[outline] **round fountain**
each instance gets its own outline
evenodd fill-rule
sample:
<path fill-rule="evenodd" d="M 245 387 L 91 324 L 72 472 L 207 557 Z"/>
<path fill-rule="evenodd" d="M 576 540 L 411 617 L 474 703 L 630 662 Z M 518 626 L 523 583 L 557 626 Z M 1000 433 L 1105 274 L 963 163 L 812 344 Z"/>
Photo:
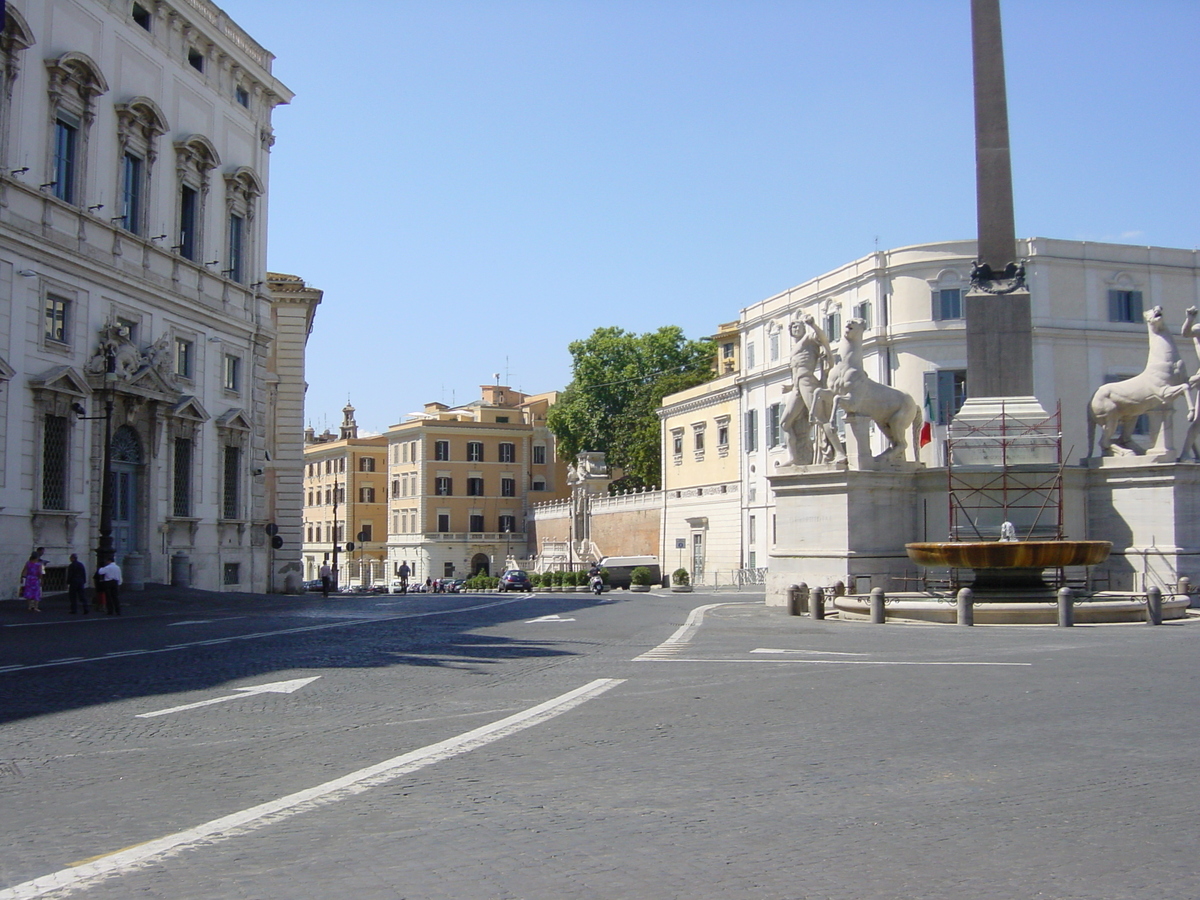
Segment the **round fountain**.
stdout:
<path fill-rule="evenodd" d="M 975 541 L 915 542 L 904 545 L 907 555 L 918 565 L 929 568 L 970 569 L 974 571 L 974 581 L 964 585 L 971 588 L 977 601 L 994 602 L 1018 602 L 1024 600 L 1055 600 L 1055 589 L 1044 581 L 1043 574 L 1046 569 L 1097 565 L 1107 559 L 1112 543 L 1105 541 L 1049 540 L 1029 541 L 1009 541 Z"/>

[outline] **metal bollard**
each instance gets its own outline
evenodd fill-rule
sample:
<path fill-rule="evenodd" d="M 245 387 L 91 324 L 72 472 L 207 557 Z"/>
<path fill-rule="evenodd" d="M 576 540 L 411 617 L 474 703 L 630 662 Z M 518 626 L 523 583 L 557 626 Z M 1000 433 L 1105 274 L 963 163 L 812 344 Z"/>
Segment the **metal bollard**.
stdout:
<path fill-rule="evenodd" d="M 1147 622 L 1151 625 L 1160 625 L 1162 622 L 1162 596 L 1161 589 L 1155 586 L 1151 586 L 1147 591 Z"/>
<path fill-rule="evenodd" d="M 1073 593 L 1069 587 L 1062 587 L 1057 593 L 1058 615 L 1057 625 L 1060 627 L 1069 627 L 1073 626 Z"/>
<path fill-rule="evenodd" d="M 824 591 L 822 587 L 817 587 L 810 590 L 808 604 L 810 616 L 814 619 L 819 620 L 824 619 Z"/>
<path fill-rule="evenodd" d="M 789 614 L 793 616 L 799 616 L 803 614 L 804 610 L 804 605 L 807 598 L 808 588 L 806 583 L 802 582 L 797 585 L 791 585 L 788 589 L 788 602 Z"/>
<path fill-rule="evenodd" d="M 973 598 L 973 592 L 968 588 L 961 588 L 957 595 L 957 624 L 965 626 L 974 626 Z"/>
<path fill-rule="evenodd" d="M 870 618 L 871 624 L 884 624 L 886 620 L 885 611 L 885 597 L 883 588 L 878 587 L 871 590 L 870 595 Z"/>

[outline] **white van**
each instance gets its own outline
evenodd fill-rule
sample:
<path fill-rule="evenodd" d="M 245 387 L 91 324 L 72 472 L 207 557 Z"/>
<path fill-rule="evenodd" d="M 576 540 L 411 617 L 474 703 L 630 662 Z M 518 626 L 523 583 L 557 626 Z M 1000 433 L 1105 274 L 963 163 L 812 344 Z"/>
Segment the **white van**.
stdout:
<path fill-rule="evenodd" d="M 613 589 L 620 588 L 628 589 L 631 585 L 631 575 L 634 568 L 644 567 L 651 571 L 651 585 L 660 585 L 662 580 L 661 571 L 658 559 L 652 556 L 630 556 L 628 557 L 604 557 L 599 561 L 598 566 L 608 571 L 608 583 Z"/>

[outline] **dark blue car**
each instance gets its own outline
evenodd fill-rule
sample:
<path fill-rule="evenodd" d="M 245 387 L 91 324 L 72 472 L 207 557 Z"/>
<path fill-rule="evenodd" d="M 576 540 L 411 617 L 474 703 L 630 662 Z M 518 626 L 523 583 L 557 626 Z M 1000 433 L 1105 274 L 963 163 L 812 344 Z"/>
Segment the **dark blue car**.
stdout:
<path fill-rule="evenodd" d="M 514 570 L 507 570 L 500 578 L 498 588 L 501 592 L 510 590 L 525 591 L 532 591 L 532 585 L 526 572 L 522 570 Z"/>

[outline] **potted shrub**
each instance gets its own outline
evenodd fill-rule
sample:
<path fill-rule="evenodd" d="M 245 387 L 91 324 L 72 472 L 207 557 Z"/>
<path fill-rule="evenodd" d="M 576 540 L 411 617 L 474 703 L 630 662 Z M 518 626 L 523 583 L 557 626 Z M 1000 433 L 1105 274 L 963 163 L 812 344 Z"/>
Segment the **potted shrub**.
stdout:
<path fill-rule="evenodd" d="M 692 592 L 693 589 L 690 583 L 690 576 L 686 569 L 681 567 L 674 571 L 671 576 L 672 584 L 671 590 L 674 592 Z"/>
<path fill-rule="evenodd" d="M 560 571 L 555 571 L 550 574 L 550 583 L 552 590 L 556 591 L 561 588 L 562 584 L 563 573 Z"/>
<path fill-rule="evenodd" d="M 649 568 L 640 566 L 633 569 L 631 573 L 631 586 L 630 590 L 634 592 L 649 592 L 652 581 L 652 574 Z"/>
<path fill-rule="evenodd" d="M 575 592 L 584 592 L 588 591 L 588 583 L 587 572 L 582 570 L 573 571 L 573 582 Z"/>

